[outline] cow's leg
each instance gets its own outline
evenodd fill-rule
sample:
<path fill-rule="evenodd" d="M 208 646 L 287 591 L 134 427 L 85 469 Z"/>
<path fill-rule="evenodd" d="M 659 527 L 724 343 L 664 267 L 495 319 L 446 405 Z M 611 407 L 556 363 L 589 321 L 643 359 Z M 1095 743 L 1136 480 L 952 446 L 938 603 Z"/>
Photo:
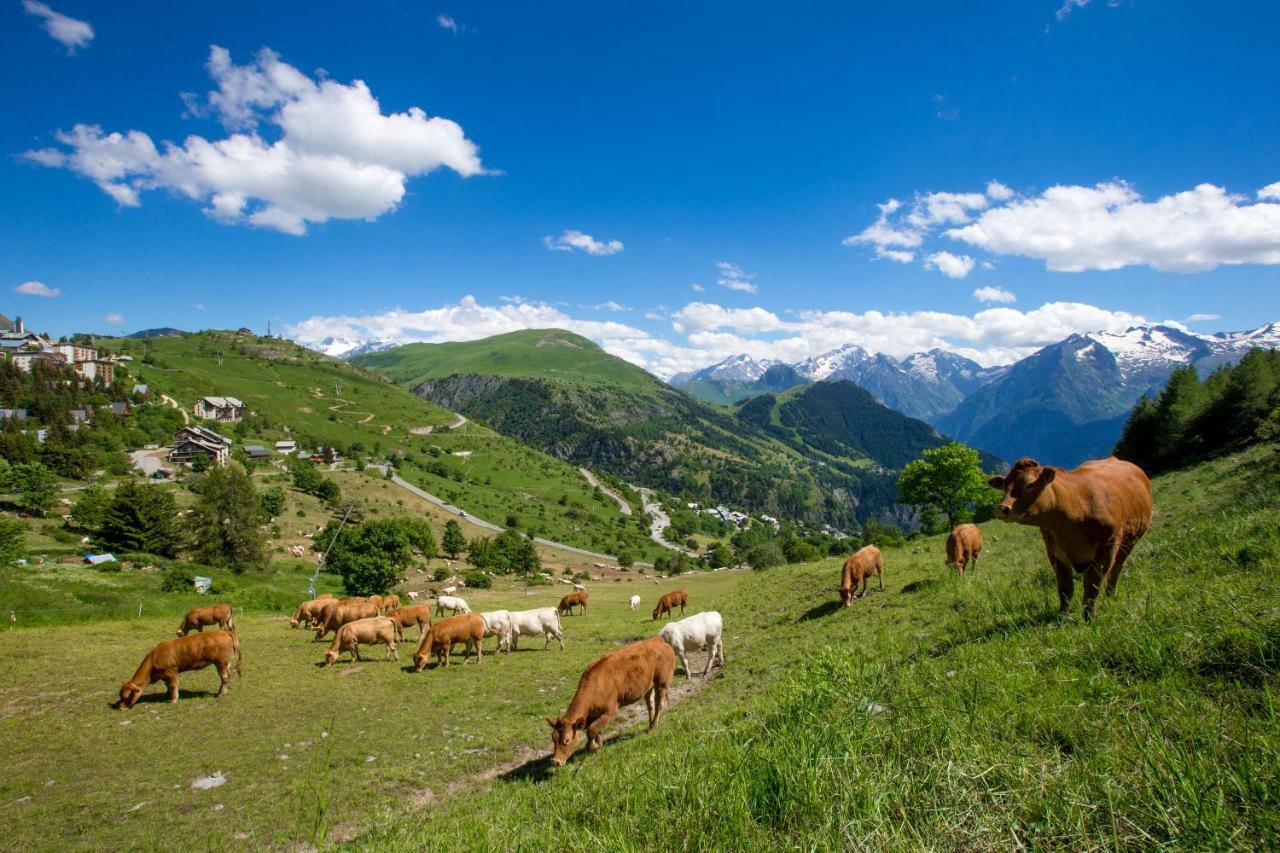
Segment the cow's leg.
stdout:
<path fill-rule="evenodd" d="M 877 570 L 876 574 L 878 579 L 879 585 L 878 589 L 882 592 L 884 591 L 883 574 L 883 568 Z"/>
<path fill-rule="evenodd" d="M 362 659 L 360 655 L 359 643 L 355 643 L 353 646 L 353 661 L 361 661 Z"/>
<path fill-rule="evenodd" d="M 594 752 L 599 750 L 602 746 L 602 740 L 601 733 L 608 723 L 616 713 L 618 709 L 614 708 L 591 721 L 587 728 L 588 742 L 588 747 L 590 751 Z"/>
<path fill-rule="evenodd" d="M 655 684 L 653 689 L 654 699 L 654 711 L 650 719 L 648 731 L 652 731 L 657 726 L 662 713 L 663 707 L 667 692 L 667 685 Z"/>
<path fill-rule="evenodd" d="M 179 680 L 176 673 L 164 677 L 168 690 L 169 702 L 173 704 L 177 704 L 179 697 Z"/>
<path fill-rule="evenodd" d="M 1097 595 L 1104 580 L 1105 568 L 1102 563 L 1096 561 L 1088 564 L 1083 577 L 1083 615 L 1086 620 L 1091 619 L 1094 613 Z"/>
<path fill-rule="evenodd" d="M 653 703 L 654 695 L 652 687 L 643 697 L 645 702 L 647 714 L 650 721 L 653 719 L 654 711 Z"/>
<path fill-rule="evenodd" d="M 229 662 L 223 662 L 218 664 L 218 671 L 221 681 L 220 687 L 216 695 L 217 699 L 223 697 L 227 692 L 230 679 L 230 669 Z"/>
<path fill-rule="evenodd" d="M 398 661 L 398 654 L 397 647 L 394 641 L 388 643 L 387 653 L 384 657 L 384 661 L 389 658 Z"/>
<path fill-rule="evenodd" d="M 701 677 L 705 679 L 708 675 L 716 658 L 716 643 L 712 642 L 708 647 L 707 652 L 708 652 L 707 661 Z"/>
<path fill-rule="evenodd" d="M 1074 570 L 1070 565 L 1051 558 L 1051 563 L 1054 570 L 1059 599 L 1059 605 L 1060 613 L 1065 614 L 1069 611 L 1071 601 L 1074 594 Z"/>
<path fill-rule="evenodd" d="M 1122 569 L 1135 544 L 1132 540 L 1127 540 L 1117 548 L 1114 555 L 1111 567 L 1106 576 L 1106 584 L 1105 591 L 1107 595 L 1113 595 Z"/>
<path fill-rule="evenodd" d="M 483 656 L 483 643 L 478 641 L 475 644 L 476 648 L 477 658 L 477 664 L 482 664 Z"/>
<path fill-rule="evenodd" d="M 691 680 L 692 677 L 687 656 L 683 648 L 679 653 L 679 657 L 681 665 L 685 670 L 687 679 Z"/>

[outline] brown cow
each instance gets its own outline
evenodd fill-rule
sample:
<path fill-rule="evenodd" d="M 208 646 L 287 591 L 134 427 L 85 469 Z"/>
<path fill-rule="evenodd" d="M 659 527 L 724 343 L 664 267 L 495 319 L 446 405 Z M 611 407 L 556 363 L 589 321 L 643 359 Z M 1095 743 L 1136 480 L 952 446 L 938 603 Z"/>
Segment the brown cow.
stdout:
<path fill-rule="evenodd" d="M 674 608 L 678 605 L 680 609 L 680 616 L 684 615 L 688 595 L 685 589 L 681 588 L 664 594 L 659 600 L 652 613 L 652 619 L 656 620 L 664 613 L 671 619 Z"/>
<path fill-rule="evenodd" d="M 870 577 L 874 575 L 878 578 L 880 591 L 884 591 L 883 576 L 883 558 L 880 550 L 875 545 L 867 545 L 855 552 L 843 565 L 841 586 L 837 588 L 844 607 L 850 606 L 854 598 L 861 598 L 867 593 Z M 861 583 L 861 591 L 855 595 L 854 591 Z"/>
<path fill-rule="evenodd" d="M 217 668 L 222 682 L 217 697 L 225 696 L 230 678 L 230 665 L 234 654 L 237 674 L 241 674 L 242 657 L 236 634 L 230 631 L 217 630 L 160 642 L 149 651 L 132 677 L 121 685 L 118 707 L 123 710 L 133 707 L 149 684 L 163 680 L 168 687 L 169 701 L 176 704 L 179 696 L 179 673 L 203 668 L 214 664 Z"/>
<path fill-rule="evenodd" d="M 320 618 L 324 607 L 333 601 L 331 594 L 328 598 L 318 598 L 302 602 L 293 616 L 290 620 L 290 628 L 296 628 L 303 624 L 313 628 Z"/>
<path fill-rule="evenodd" d="M 962 577 L 971 562 L 975 571 L 983 545 L 983 536 L 980 528 L 976 524 L 967 523 L 956 526 L 949 535 L 946 544 L 946 565 L 956 570 Z"/>
<path fill-rule="evenodd" d="M 216 625 L 223 630 L 234 631 L 233 609 L 230 604 L 223 603 L 194 608 L 187 612 L 176 636 L 183 637 L 192 631 L 201 632 L 204 627 Z"/>
<path fill-rule="evenodd" d="M 398 595 L 392 594 L 388 594 L 382 598 L 382 608 L 384 615 L 400 607 L 401 603 Z"/>
<path fill-rule="evenodd" d="M 558 614 L 563 615 L 572 615 L 573 611 L 573 607 L 581 605 L 583 615 L 585 613 L 587 606 L 589 594 L 585 591 L 581 591 L 565 595 L 561 600 L 558 607 Z"/>
<path fill-rule="evenodd" d="M 396 622 L 402 632 L 412 625 L 418 625 L 420 633 L 420 637 L 424 636 L 431 625 L 432 607 L 429 603 L 397 608 L 386 615 Z"/>
<path fill-rule="evenodd" d="M 379 612 L 382 612 L 383 606 L 383 596 L 376 594 L 368 596 L 366 600 L 370 603 L 374 604 L 379 610 Z"/>
<path fill-rule="evenodd" d="M 368 618 L 380 615 L 376 606 L 366 601 L 361 603 L 345 605 L 340 604 L 333 607 L 326 606 L 324 610 L 323 621 L 317 626 L 315 639 L 320 640 L 329 633 L 336 630 L 344 624 L 360 619 Z"/>
<path fill-rule="evenodd" d="M 360 661 L 359 644 L 385 644 L 388 648 L 385 659 L 399 660 L 396 641 L 400 636 L 399 626 L 391 619 L 379 616 L 349 622 L 338 628 L 331 646 L 325 653 L 325 667 L 331 666 L 344 650 L 351 652 L 353 660 Z"/>
<path fill-rule="evenodd" d="M 414 671 L 419 672 L 424 668 L 431 654 L 436 653 L 438 665 L 448 666 L 453 645 L 460 642 L 466 643 L 464 662 L 469 658 L 472 648 L 476 649 L 478 663 L 482 663 L 483 654 L 482 641 L 486 628 L 485 620 L 479 614 L 467 613 L 446 618 L 431 625 L 414 656 Z"/>
<path fill-rule="evenodd" d="M 666 695 L 674 675 L 675 651 L 663 640 L 655 636 L 608 653 L 591 663 L 581 677 L 575 694 L 565 714 L 558 718 L 546 718 L 552 730 L 553 744 L 552 765 L 563 766 L 577 746 L 580 732 L 586 729 L 588 749 L 595 752 L 602 746 L 601 731 L 622 707 L 644 698 L 648 712 L 650 732 L 658 723 Z"/>
<path fill-rule="evenodd" d="M 1149 480 L 1140 467 L 1113 457 L 1091 460 L 1070 471 L 1052 466 L 1042 466 L 1030 457 L 1018 460 L 1005 477 L 990 477 L 989 484 L 1005 493 L 996 513 L 999 520 L 1039 527 L 1057 583 L 1061 612 L 1067 612 L 1074 593 L 1073 572 L 1083 573 L 1083 611 L 1085 619 L 1092 617 L 1098 592 L 1105 580 L 1107 595 L 1113 594 L 1123 566 L 1129 555 L 1151 524 L 1153 503 Z"/>

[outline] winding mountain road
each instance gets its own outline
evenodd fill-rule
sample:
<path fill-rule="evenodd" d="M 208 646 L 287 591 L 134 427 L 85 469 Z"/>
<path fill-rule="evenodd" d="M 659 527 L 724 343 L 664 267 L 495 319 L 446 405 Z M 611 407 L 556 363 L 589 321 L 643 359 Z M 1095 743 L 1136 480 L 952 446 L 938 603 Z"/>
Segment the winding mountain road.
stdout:
<path fill-rule="evenodd" d="M 651 517 L 650 537 L 654 542 L 668 549 L 682 552 L 691 557 L 698 557 L 697 553 L 669 542 L 663 537 L 663 532 L 671 523 L 670 518 L 662 508 L 660 503 L 652 499 L 652 490 L 642 487 L 630 485 L 641 497 L 643 509 Z"/>
<path fill-rule="evenodd" d="M 626 516 L 633 516 L 633 511 L 631 505 L 620 495 L 607 486 L 601 483 L 589 470 L 584 467 L 579 467 L 579 472 L 590 486 L 597 488 L 603 493 L 614 500 L 617 504 L 621 513 Z"/>

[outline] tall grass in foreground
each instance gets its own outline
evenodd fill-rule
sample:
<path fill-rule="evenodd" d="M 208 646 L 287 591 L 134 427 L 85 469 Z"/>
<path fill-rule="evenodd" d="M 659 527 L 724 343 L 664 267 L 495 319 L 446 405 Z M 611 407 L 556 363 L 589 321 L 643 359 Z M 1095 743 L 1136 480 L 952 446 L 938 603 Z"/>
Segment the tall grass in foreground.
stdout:
<path fill-rule="evenodd" d="M 938 582 L 916 594 L 936 597 L 927 623 L 865 612 L 867 643 L 822 646 L 823 619 L 803 624 L 815 648 L 781 688 L 765 686 L 766 695 L 698 709 L 697 698 L 675 710 L 657 736 L 625 736 L 598 756 L 580 757 L 549 779 L 528 773 L 358 839 L 364 848 L 453 847 L 493 849 L 849 849 L 1062 847 L 1076 849 L 1176 847 L 1202 849 L 1273 848 L 1280 844 L 1280 724 L 1276 711 L 1280 638 L 1280 480 L 1271 462 L 1220 508 L 1194 501 L 1195 477 L 1178 483 L 1192 497 L 1167 514 L 1129 564 L 1116 597 L 1103 600 L 1093 623 L 1059 617 L 1048 571 L 973 580 L 971 586 Z M 750 677 L 732 659 L 726 678 Z"/>

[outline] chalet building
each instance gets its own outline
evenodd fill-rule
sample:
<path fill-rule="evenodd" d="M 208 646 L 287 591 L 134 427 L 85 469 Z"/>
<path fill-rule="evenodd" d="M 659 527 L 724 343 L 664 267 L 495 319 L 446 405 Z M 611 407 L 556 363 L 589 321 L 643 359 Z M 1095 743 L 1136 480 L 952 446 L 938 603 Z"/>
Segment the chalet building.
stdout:
<path fill-rule="evenodd" d="M 244 416 L 246 408 L 243 402 L 233 397 L 210 396 L 201 398 L 193 407 L 193 411 L 196 417 L 221 422 L 233 422 L 238 421 Z"/>
<path fill-rule="evenodd" d="M 98 361 L 98 353 L 95 348 L 73 343 L 57 343 L 51 348 L 56 352 L 62 354 L 67 361 L 71 363 L 90 362 Z"/>
<path fill-rule="evenodd" d="M 231 444 L 230 440 L 213 431 L 197 425 L 188 425 L 176 432 L 174 438 L 174 448 L 169 455 L 169 460 L 177 464 L 189 463 L 199 456 L 205 456 L 218 465 L 225 465 L 230 456 Z"/>
<path fill-rule="evenodd" d="M 28 417 L 28 410 L 24 408 L 0 408 L 0 420 L 10 420 L 25 421 Z"/>
<path fill-rule="evenodd" d="M 40 362 L 53 363 L 61 365 L 67 365 L 65 358 L 59 353 L 49 350 L 38 348 L 25 348 L 10 351 L 9 360 L 20 370 L 27 373 L 32 372 L 35 363 Z"/>
<path fill-rule="evenodd" d="M 297 442 L 293 440 L 282 440 L 275 443 L 275 452 L 283 454 L 294 454 L 297 450 Z"/>
<path fill-rule="evenodd" d="M 76 371 L 83 379 L 100 381 L 103 385 L 110 385 L 114 380 L 114 364 L 108 361 L 95 359 L 94 360 L 74 362 Z"/>
<path fill-rule="evenodd" d="M 258 460 L 271 458 L 272 452 L 266 447 L 259 445 L 245 445 L 243 449 L 246 455 L 251 459 Z"/>

